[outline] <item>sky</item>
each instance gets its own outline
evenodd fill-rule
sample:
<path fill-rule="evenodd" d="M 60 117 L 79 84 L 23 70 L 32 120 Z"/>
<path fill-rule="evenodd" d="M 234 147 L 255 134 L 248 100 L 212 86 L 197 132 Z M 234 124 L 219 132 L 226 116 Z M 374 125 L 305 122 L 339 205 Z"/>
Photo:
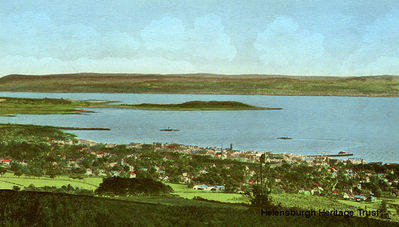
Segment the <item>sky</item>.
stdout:
<path fill-rule="evenodd" d="M 19 0 L 8 1 L 0 0 L 0 77 L 10 74 L 47 74 L 89 72 L 106 73 L 152 73 L 169 74 L 178 73 L 255 74 L 293 75 L 310 76 L 344 76 L 399 75 L 399 0 L 354 0 L 350 1 L 334 0 L 325 1 L 309 0 L 247 0 L 175 0 L 171 1 L 159 0 L 81 0 L 58 1 L 38 0 L 31 1 Z"/>

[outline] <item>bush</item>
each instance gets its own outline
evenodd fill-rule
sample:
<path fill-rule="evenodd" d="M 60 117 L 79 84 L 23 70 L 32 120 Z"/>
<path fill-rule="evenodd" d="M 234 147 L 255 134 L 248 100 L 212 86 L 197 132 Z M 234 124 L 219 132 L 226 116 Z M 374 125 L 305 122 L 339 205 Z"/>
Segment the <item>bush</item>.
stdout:
<path fill-rule="evenodd" d="M 266 208 L 273 207 L 271 198 L 270 197 L 270 190 L 266 189 L 268 188 L 263 188 L 259 185 L 254 185 L 252 189 L 252 193 L 248 193 L 246 194 L 250 196 L 251 206 L 255 208 Z"/>
<path fill-rule="evenodd" d="M 380 205 L 379 208 L 380 214 L 379 214 L 381 218 L 386 219 L 390 219 L 389 214 L 389 212 L 387 208 L 387 202 L 384 200 L 383 200 Z"/>

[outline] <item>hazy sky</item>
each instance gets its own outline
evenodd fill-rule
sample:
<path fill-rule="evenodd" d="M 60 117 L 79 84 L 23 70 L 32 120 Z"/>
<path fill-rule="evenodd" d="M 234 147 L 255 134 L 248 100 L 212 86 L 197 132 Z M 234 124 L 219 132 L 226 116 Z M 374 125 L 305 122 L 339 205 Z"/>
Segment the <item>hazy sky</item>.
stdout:
<path fill-rule="evenodd" d="M 0 0 L 0 76 L 14 73 L 37 74 L 85 72 L 140 73 L 194 73 L 201 72 L 231 74 L 254 74 L 325 75 L 337 76 L 344 75 L 360 75 L 399 74 L 399 0 L 320 1 L 304 0 L 290 1 L 268 0 L 250 1 L 216 0 L 182 1 L 150 0 L 81 0 L 77 1 L 37 0 L 32 1 L 20 0 Z"/>

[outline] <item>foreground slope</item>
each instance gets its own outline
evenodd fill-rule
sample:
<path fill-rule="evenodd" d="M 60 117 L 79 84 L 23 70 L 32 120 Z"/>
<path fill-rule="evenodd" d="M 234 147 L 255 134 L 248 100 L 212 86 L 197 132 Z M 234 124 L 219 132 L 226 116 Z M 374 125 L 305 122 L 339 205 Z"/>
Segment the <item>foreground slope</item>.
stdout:
<path fill-rule="evenodd" d="M 23 191 L 0 190 L 0 222 L 7 226 L 33 226 L 37 225 L 54 226 L 120 226 L 124 225 L 139 226 L 198 226 L 202 225 L 233 226 L 307 226 L 315 225 L 332 226 L 394 226 L 394 223 L 381 220 L 352 217 L 313 216 L 308 218 L 301 216 L 284 217 L 280 216 L 262 216 L 257 212 L 253 212 L 244 206 L 220 204 L 208 202 L 194 203 L 190 205 L 166 205 L 127 201 L 89 196 L 80 196 L 67 194 Z"/>

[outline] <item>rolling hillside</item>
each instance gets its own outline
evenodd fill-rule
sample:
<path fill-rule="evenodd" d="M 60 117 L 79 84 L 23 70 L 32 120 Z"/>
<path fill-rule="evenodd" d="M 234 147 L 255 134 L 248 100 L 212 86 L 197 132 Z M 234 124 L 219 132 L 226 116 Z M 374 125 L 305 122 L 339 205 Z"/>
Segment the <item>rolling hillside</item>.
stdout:
<path fill-rule="evenodd" d="M 105 74 L 83 73 L 81 74 L 65 74 L 36 76 L 28 75 L 11 75 L 0 78 L 0 91 L 21 91 L 44 92 L 97 92 L 120 93 L 162 93 L 166 94 L 170 93 L 181 94 L 231 94 L 270 95 L 331 96 L 399 96 L 399 77 L 395 76 L 346 77 L 305 77 L 283 76 L 261 75 L 227 75 L 205 74 L 186 74 L 182 75 L 174 74 L 165 75 L 151 74 Z"/>

